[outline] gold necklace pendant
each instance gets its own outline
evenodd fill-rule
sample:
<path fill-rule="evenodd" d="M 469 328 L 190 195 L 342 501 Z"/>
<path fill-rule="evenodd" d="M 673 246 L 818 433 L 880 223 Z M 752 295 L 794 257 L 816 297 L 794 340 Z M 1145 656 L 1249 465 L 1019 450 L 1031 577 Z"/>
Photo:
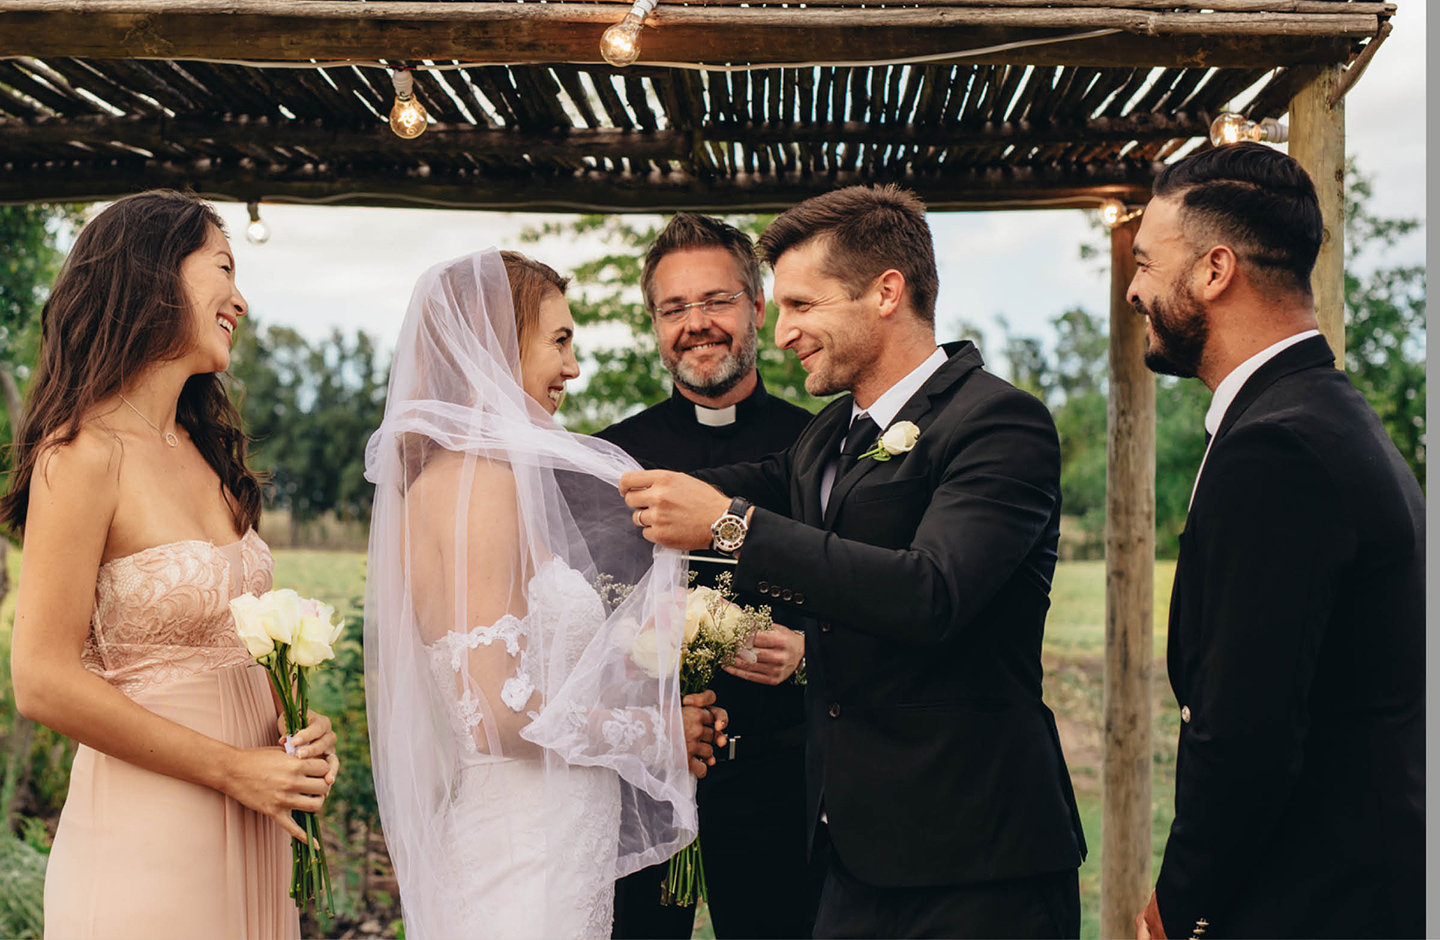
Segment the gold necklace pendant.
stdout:
<path fill-rule="evenodd" d="M 122 395 L 119 395 L 120 399 L 156 431 L 161 434 L 163 439 L 168 446 L 172 448 L 178 447 L 178 438 L 174 432 L 166 431 L 152 421 Z"/>
<path fill-rule="evenodd" d="M 166 443 L 172 448 L 177 447 L 179 442 L 177 436 L 172 432 L 164 432 L 163 436 Z"/>

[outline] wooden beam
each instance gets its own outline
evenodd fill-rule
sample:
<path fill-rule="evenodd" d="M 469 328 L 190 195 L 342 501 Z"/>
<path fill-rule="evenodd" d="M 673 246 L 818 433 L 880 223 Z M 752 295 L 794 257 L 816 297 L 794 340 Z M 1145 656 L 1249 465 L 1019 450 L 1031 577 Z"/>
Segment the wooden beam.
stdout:
<path fill-rule="evenodd" d="M 1158 167 L 1118 163 L 1072 170 L 1054 167 L 981 168 L 932 174 L 845 171 L 822 174 L 752 174 L 704 179 L 682 172 L 637 175 L 594 171 L 499 175 L 477 171 L 440 172 L 426 165 L 362 166 L 301 164 L 291 167 L 265 167 L 248 158 L 237 163 L 206 158 L 187 162 L 131 157 L 94 162 L 46 161 L 36 164 L 0 163 L 0 204 L 107 200 L 141 190 L 160 187 L 188 189 L 220 198 L 330 204 L 536 211 L 649 212 L 684 209 L 696 211 L 778 211 L 835 188 L 852 184 L 897 182 L 915 191 L 934 210 L 1094 207 L 1106 196 L 1128 202 L 1144 202 Z"/>
<path fill-rule="evenodd" d="M 1107 427 L 1106 610 L 1101 847 L 1101 938 L 1133 937 L 1135 916 L 1146 905 L 1151 889 L 1152 815 L 1151 677 L 1153 660 L 1153 598 L 1155 529 L 1156 392 L 1154 375 L 1144 366 L 1145 322 L 1126 299 L 1126 289 L 1137 267 L 1131 250 L 1138 223 L 1130 221 L 1111 230 L 1111 291 L 1109 345 L 1110 380 Z"/>
<path fill-rule="evenodd" d="M 936 55 L 955 61 L 989 64 L 1079 65 L 1097 67 L 1269 67 L 1344 61 L 1379 25 L 1375 15 L 1153 13 L 1142 11 L 1084 10 L 1065 11 L 913 8 L 852 10 L 707 7 L 662 7 L 644 33 L 642 61 L 753 64 L 869 61 Z M 567 3 L 359 3 L 311 0 L 289 4 L 302 14 L 275 16 L 270 2 L 204 4 L 252 12 L 164 12 L 165 4 L 119 4 L 137 11 L 103 12 L 104 4 L 55 1 L 0 0 L 0 56 L 238 60 L 258 62 L 458 60 L 479 63 L 598 63 L 599 34 L 622 14 L 620 6 Z M 995 47 L 1075 35 L 1104 28 L 1122 30 L 1108 35 L 1000 49 Z M 330 7 L 344 8 L 344 19 L 318 15 Z M 953 58 L 954 53 L 978 49 L 994 51 Z"/>
<path fill-rule="evenodd" d="M 1011 144 L 1018 148 L 1100 142 L 1161 141 L 1207 135 L 1209 115 L 1143 115 L 1128 118 L 1101 118 L 1067 124 L 1015 122 L 961 126 L 872 125 L 856 121 L 791 124 L 713 121 L 686 132 L 674 129 L 648 131 L 614 128 L 579 128 L 554 131 L 434 124 L 416 141 L 400 140 L 378 118 L 361 123 L 341 117 L 336 121 L 274 119 L 264 116 L 198 118 L 150 114 L 142 117 L 83 116 L 75 118 L 24 120 L 0 118 L 0 156 L 29 153 L 74 153 L 67 149 L 81 144 L 107 153 L 113 144 L 150 149 L 162 142 L 212 151 L 217 147 L 251 153 L 270 148 L 303 147 L 329 157 L 390 154 L 410 162 L 465 154 L 507 156 L 523 153 L 535 159 L 611 158 L 684 159 L 698 140 L 750 146 L 840 142 L 940 147 L 970 144 Z"/>
<path fill-rule="evenodd" d="M 1334 351 L 1338 367 L 1344 369 L 1345 335 L 1344 306 L 1344 247 L 1345 205 L 1344 180 L 1345 142 L 1344 98 L 1332 106 L 1329 101 L 1342 80 L 1342 71 L 1338 65 L 1321 70 L 1318 76 L 1300 89 L 1290 103 L 1290 129 L 1289 152 L 1309 173 L 1316 187 L 1324 228 L 1324 237 L 1311 279 L 1315 308 L 1321 329 Z"/>

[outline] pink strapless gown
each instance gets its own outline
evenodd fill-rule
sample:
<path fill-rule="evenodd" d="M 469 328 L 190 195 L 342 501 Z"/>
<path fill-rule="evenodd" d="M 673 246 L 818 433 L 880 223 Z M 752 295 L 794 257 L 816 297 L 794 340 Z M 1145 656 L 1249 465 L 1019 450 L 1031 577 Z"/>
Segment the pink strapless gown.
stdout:
<path fill-rule="evenodd" d="M 211 789 L 148 771 L 81 745 L 74 760 L 68 794 L 49 861 L 45 889 L 45 926 L 47 938 L 145 938 L 298 938 L 298 911 L 289 896 L 290 837 L 272 820 Z M 227 601 L 240 593 L 268 591 L 272 585 L 273 561 L 266 545 L 253 530 L 235 544 L 220 547 L 201 540 L 170 543 L 112 560 L 99 568 L 91 631 L 83 654 L 86 667 L 153 712 L 241 749 L 277 743 L 277 715 L 264 669 L 253 662 L 235 630 Z"/>

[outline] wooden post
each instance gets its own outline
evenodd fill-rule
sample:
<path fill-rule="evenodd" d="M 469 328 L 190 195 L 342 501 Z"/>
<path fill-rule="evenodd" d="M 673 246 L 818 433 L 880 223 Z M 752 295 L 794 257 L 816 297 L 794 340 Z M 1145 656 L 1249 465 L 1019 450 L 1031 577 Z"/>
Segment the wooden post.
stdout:
<path fill-rule="evenodd" d="M 1301 89 L 1290 102 L 1290 129 L 1289 152 L 1309 173 L 1316 187 L 1325 233 L 1312 277 L 1315 307 L 1321 330 L 1329 341 L 1340 368 L 1344 369 L 1344 240 L 1345 206 L 1344 181 L 1345 148 L 1343 99 L 1332 107 L 1329 102 L 1341 76 L 1341 66 L 1324 67 L 1317 77 Z"/>
<path fill-rule="evenodd" d="M 1153 658 L 1153 597 L 1155 526 L 1156 385 L 1154 375 L 1144 366 L 1145 322 L 1126 299 L 1126 289 L 1136 268 L 1131 248 L 1138 223 L 1130 222 L 1113 228 L 1109 348 L 1110 376 L 1107 430 L 1106 614 L 1101 856 L 1101 938 L 1134 937 L 1134 917 L 1145 906 L 1151 890 L 1152 818 L 1151 675 Z"/>

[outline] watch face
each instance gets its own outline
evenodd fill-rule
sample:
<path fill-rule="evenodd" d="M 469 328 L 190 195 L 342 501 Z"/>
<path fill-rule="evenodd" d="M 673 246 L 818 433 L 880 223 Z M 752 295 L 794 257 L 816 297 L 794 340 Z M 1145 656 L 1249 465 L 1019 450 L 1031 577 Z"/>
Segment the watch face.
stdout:
<path fill-rule="evenodd" d="M 715 524 L 712 531 L 716 548 L 722 551 L 734 551 L 742 544 L 746 529 L 744 521 L 734 516 L 727 515 L 722 517 Z"/>

